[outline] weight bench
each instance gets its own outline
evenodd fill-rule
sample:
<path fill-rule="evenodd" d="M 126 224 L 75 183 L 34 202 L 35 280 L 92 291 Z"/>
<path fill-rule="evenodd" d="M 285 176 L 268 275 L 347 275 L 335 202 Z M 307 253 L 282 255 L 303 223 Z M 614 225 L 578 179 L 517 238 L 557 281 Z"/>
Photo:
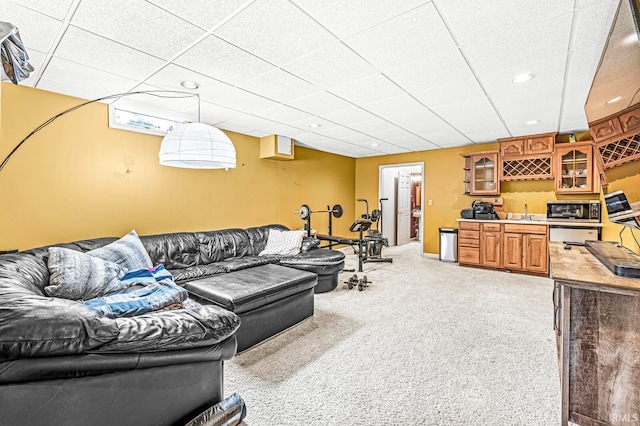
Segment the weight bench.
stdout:
<path fill-rule="evenodd" d="M 319 234 L 315 237 L 322 241 L 327 241 L 330 243 L 322 248 L 326 247 L 330 248 L 336 245 L 349 245 L 353 247 L 356 254 L 358 254 L 359 266 L 358 272 L 363 272 L 363 264 L 367 259 L 367 244 L 368 240 L 362 234 L 371 228 L 372 222 L 366 219 L 360 219 L 353 222 L 349 229 L 352 232 L 358 232 L 359 235 L 358 239 L 329 235 L 323 235 Z M 359 246 L 356 252 L 355 246 Z"/>

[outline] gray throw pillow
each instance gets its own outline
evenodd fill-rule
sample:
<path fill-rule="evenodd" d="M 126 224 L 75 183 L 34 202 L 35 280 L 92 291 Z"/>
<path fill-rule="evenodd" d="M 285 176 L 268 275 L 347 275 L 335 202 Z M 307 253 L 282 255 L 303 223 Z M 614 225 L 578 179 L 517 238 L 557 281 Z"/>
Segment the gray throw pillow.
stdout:
<path fill-rule="evenodd" d="M 115 263 L 128 271 L 151 268 L 153 265 L 149 255 L 134 229 L 125 236 L 105 246 L 86 252 L 88 254 L 95 257 Z"/>
<path fill-rule="evenodd" d="M 50 296 L 74 300 L 85 300 L 125 289 L 128 285 L 119 280 L 125 275 L 125 270 L 114 262 L 107 261 L 78 251 L 59 247 L 49 247 L 48 267 L 50 274 L 49 285 L 44 288 L 45 293 Z"/>

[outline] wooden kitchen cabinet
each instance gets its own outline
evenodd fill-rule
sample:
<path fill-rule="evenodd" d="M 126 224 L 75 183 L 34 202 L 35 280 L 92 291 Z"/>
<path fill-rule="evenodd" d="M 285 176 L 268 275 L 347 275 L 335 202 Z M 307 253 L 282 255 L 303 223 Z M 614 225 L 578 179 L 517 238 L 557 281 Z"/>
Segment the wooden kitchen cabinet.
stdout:
<path fill-rule="evenodd" d="M 519 233 L 506 233 L 505 231 L 503 238 L 503 267 L 507 269 L 513 269 L 522 270 L 523 258 L 522 247 L 523 235 Z"/>
<path fill-rule="evenodd" d="M 548 228 L 546 225 L 528 224 L 522 224 L 506 223 L 504 227 L 503 240 L 502 244 L 503 248 L 503 268 L 513 270 L 536 274 L 548 274 Z"/>
<path fill-rule="evenodd" d="M 459 227 L 458 238 L 458 260 L 459 264 L 480 265 L 480 222 L 460 222 L 458 226 Z"/>
<path fill-rule="evenodd" d="M 521 180 L 550 179 L 554 178 L 553 155 L 555 144 L 556 132 L 542 134 L 498 139 L 500 146 L 500 180 Z"/>
<path fill-rule="evenodd" d="M 593 150 L 593 144 L 590 142 L 570 143 L 556 146 L 556 193 L 561 194 L 590 193 L 594 193 L 594 173 Z"/>
<path fill-rule="evenodd" d="M 468 154 L 463 154 L 465 161 L 465 194 L 470 195 L 499 195 L 500 193 L 498 150 L 478 153 Z"/>
<path fill-rule="evenodd" d="M 482 266 L 500 268 L 502 264 L 501 260 L 502 232 L 502 226 L 498 223 L 482 223 L 482 229 L 480 239 L 480 257 Z"/>
<path fill-rule="evenodd" d="M 523 259 L 524 261 L 524 270 L 535 273 L 546 274 L 548 273 L 548 239 L 547 235 L 523 235 L 524 255 Z"/>

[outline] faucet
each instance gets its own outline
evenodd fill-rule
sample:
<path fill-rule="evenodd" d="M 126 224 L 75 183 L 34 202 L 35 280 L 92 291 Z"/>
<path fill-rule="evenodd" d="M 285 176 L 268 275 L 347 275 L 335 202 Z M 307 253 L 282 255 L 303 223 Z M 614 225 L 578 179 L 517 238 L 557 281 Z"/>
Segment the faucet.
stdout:
<path fill-rule="evenodd" d="M 531 220 L 531 216 L 528 213 L 528 205 L 525 203 L 524 205 L 525 213 L 523 217 L 522 216 L 522 220 Z"/>

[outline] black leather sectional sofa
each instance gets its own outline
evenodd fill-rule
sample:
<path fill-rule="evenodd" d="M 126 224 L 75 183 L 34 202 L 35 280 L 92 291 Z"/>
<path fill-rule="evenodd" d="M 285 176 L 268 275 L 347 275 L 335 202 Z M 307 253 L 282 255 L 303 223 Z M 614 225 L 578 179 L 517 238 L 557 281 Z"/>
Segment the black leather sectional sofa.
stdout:
<path fill-rule="evenodd" d="M 279 224 L 252 228 L 154 235 L 140 238 L 154 264 L 164 264 L 176 281 L 190 292 L 190 296 L 204 305 L 200 309 L 155 312 L 135 317 L 111 319 L 87 311 L 76 301 L 47 297 L 43 290 L 49 280 L 46 247 L 0 256 L 0 423 L 6 424 L 53 425 L 155 425 L 183 424 L 192 416 L 223 399 L 223 363 L 234 355 L 312 315 L 314 291 L 331 291 L 337 284 L 337 276 L 344 266 L 344 256 L 341 252 L 319 249 L 310 241 L 303 242 L 303 252 L 294 256 L 257 256 L 265 247 L 270 229 L 287 230 Z M 110 244 L 118 238 L 101 238 L 55 245 L 85 252 Z"/>

